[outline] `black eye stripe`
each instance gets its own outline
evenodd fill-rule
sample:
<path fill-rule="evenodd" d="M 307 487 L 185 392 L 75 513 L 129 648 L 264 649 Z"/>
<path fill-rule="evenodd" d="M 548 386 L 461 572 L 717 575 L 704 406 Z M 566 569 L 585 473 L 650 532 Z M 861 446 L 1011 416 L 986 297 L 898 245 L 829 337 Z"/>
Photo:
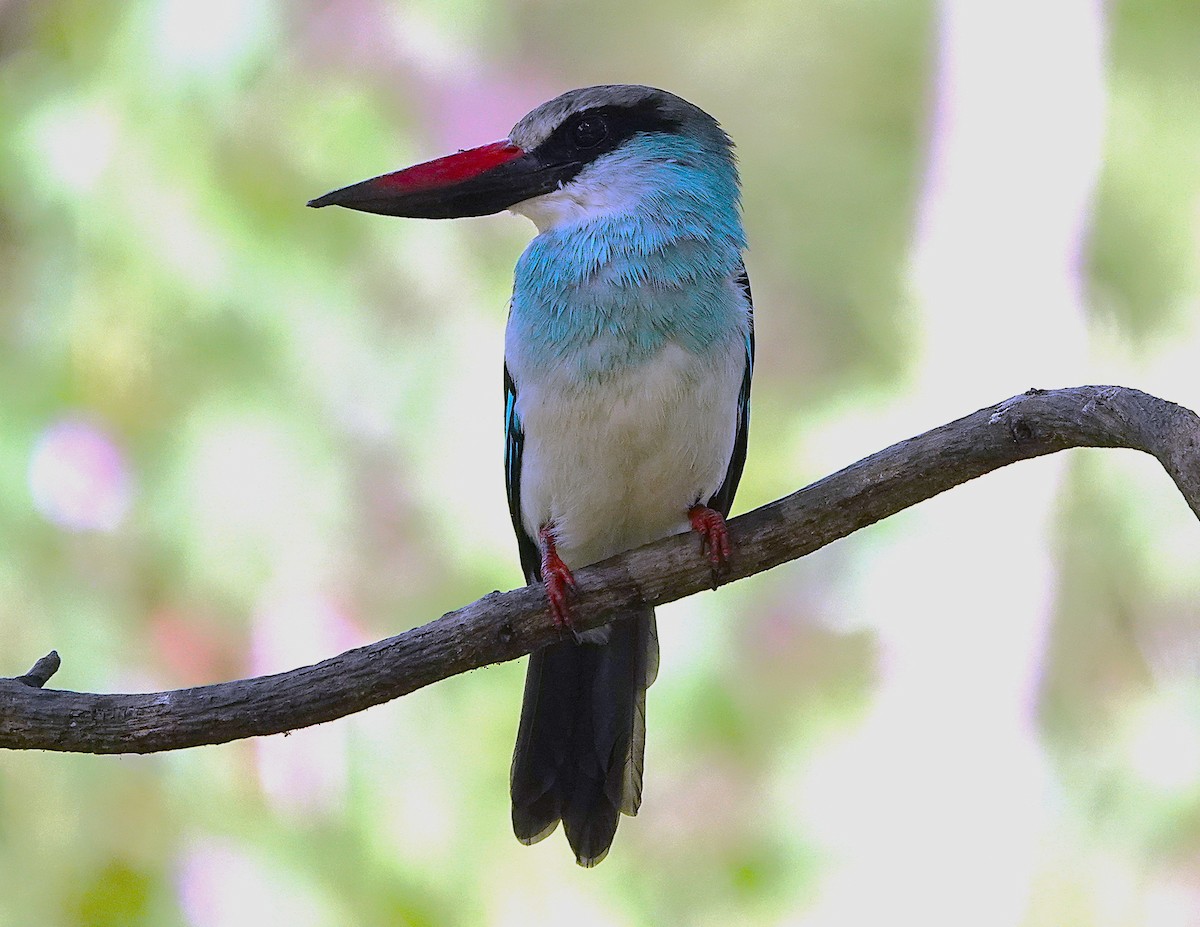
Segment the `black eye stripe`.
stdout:
<path fill-rule="evenodd" d="M 570 165 L 572 169 L 566 171 L 563 180 L 569 180 L 588 163 L 608 152 L 613 151 L 635 134 L 655 132 L 674 133 L 681 123 L 662 112 L 655 100 L 646 100 L 629 106 L 606 105 L 587 109 L 568 117 L 535 149 L 535 154 L 545 164 Z M 598 126 L 604 132 L 596 132 Z"/>

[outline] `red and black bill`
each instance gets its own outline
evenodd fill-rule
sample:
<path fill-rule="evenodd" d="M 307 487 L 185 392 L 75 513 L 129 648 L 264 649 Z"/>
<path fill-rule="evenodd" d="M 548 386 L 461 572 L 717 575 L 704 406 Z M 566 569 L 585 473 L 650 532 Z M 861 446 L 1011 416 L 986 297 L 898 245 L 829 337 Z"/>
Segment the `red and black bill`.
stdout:
<path fill-rule="evenodd" d="M 566 178 L 579 169 L 577 164 L 547 163 L 534 152 L 528 152 L 504 139 L 360 182 L 331 192 L 310 201 L 307 205 L 316 208 L 332 205 L 383 215 L 419 218 L 451 218 L 486 215 L 501 211 L 517 203 L 553 191 Z"/>

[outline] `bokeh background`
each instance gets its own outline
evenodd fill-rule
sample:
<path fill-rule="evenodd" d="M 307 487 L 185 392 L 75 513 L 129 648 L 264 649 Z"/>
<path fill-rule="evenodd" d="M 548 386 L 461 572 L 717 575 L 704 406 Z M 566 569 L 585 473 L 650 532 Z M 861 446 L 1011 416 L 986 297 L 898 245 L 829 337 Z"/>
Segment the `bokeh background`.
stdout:
<path fill-rule="evenodd" d="M 511 267 L 533 230 L 511 215 L 437 224 L 302 208 L 312 195 L 401 165 L 498 138 L 529 108 L 569 87 L 640 81 L 674 90 L 718 116 L 739 144 L 760 341 L 749 461 L 736 511 L 760 505 L 890 443 L 1030 388 L 1118 382 L 1200 408 L 1200 6 L 1189 0 L 719 0 L 712 2 L 136 0 L 0 0 L 0 675 L 17 675 L 52 647 L 65 658 L 55 686 L 100 691 L 168 689 L 287 669 L 416 625 L 520 579 L 503 493 L 499 362 Z M 560 835 L 527 849 L 511 838 L 505 790 L 523 677 L 520 663 L 482 669 L 357 716 L 294 735 L 147 757 L 0 755 L 0 925 L 655 924 L 1200 925 L 1200 528 L 1155 462 L 1126 451 L 1076 451 L 993 474 L 774 572 L 660 610 L 664 667 L 651 694 L 645 804 L 597 871 L 578 870 Z"/>

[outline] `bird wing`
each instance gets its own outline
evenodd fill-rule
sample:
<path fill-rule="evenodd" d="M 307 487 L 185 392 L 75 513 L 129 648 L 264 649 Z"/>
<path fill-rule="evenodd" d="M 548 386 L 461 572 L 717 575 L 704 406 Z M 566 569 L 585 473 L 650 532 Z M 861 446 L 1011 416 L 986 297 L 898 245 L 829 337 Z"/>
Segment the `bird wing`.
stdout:
<path fill-rule="evenodd" d="M 708 502 L 708 506 L 727 517 L 742 474 L 746 457 L 749 420 L 749 405 L 755 350 L 752 295 L 748 275 L 743 264 L 739 269 L 737 281 L 745 296 L 748 305 L 749 321 L 746 338 L 746 354 L 745 369 L 738 400 L 737 422 L 733 452 L 722 484 Z"/>
<path fill-rule="evenodd" d="M 510 514 L 518 542 L 520 560 L 527 584 L 541 580 L 540 555 L 537 545 L 527 532 L 523 523 L 521 504 L 521 471 L 524 442 L 524 431 L 516 408 L 517 388 L 505 363 L 504 372 L 505 416 L 505 469 L 506 489 Z"/>

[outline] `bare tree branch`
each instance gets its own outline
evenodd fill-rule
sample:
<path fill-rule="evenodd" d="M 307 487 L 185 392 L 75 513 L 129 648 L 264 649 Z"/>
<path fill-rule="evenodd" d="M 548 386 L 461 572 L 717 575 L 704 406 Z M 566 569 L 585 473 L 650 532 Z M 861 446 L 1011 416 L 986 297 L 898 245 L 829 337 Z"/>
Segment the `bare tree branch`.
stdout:
<path fill-rule="evenodd" d="M 690 534 L 669 538 L 576 572 L 580 596 L 573 610 L 579 629 L 595 627 L 617 617 L 633 603 L 661 604 L 758 573 L 812 552 L 848 534 L 964 482 L 1011 463 L 1075 447 L 1123 447 L 1144 451 L 1159 459 L 1193 511 L 1200 518 L 1200 418 L 1187 409 L 1133 389 L 1109 386 L 1087 386 L 1053 391 L 1032 390 L 881 451 L 803 489 L 729 522 L 735 553 L 728 573 L 714 578 Z M 54 652 L 23 677 L 0 679 L 0 747 L 95 753 L 150 753 L 282 732 L 342 717 L 471 669 L 516 658 L 557 639 L 541 588 L 527 587 L 506 593 L 494 593 L 423 626 L 309 666 L 274 675 L 150 694 L 95 694 L 40 688 L 58 666 Z"/>

